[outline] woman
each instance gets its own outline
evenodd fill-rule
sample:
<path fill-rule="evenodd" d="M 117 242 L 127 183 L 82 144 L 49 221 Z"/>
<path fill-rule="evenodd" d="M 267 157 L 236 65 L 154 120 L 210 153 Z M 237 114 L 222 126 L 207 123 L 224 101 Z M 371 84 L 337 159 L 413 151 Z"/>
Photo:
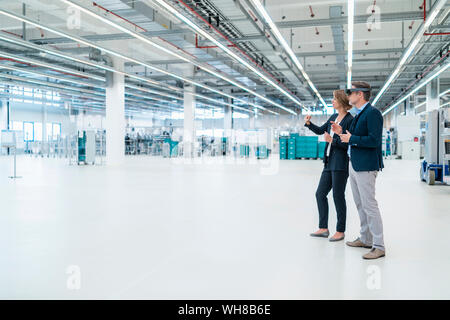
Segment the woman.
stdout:
<path fill-rule="evenodd" d="M 329 234 L 328 225 L 328 201 L 327 196 L 331 189 L 333 189 L 333 197 L 337 213 L 337 224 L 336 233 L 328 240 L 333 242 L 343 240 L 345 236 L 346 214 L 346 207 L 345 192 L 348 176 L 348 169 L 349 161 L 347 151 L 348 147 L 348 143 L 343 143 L 338 135 L 331 131 L 331 124 L 336 123 L 340 125 L 345 133 L 349 127 L 354 117 L 348 112 L 352 107 L 344 90 L 337 90 L 333 92 L 334 98 L 332 102 L 334 108 L 337 112 L 330 117 L 325 124 L 319 127 L 310 122 L 312 116 L 308 115 L 305 118 L 305 126 L 318 135 L 324 134 L 326 143 L 323 160 L 324 166 L 316 193 L 316 197 L 319 213 L 319 230 L 309 235 L 316 237 L 323 237 L 328 238 Z"/>

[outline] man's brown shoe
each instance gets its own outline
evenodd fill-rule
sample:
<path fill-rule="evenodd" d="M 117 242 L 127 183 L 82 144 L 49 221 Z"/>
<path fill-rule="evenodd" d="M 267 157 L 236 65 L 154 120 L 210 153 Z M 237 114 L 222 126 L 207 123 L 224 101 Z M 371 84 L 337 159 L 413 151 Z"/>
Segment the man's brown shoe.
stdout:
<path fill-rule="evenodd" d="M 364 243 L 358 238 L 356 240 L 352 241 L 348 241 L 345 243 L 349 246 L 354 247 L 373 248 L 372 247 L 371 245 L 368 245 Z"/>
<path fill-rule="evenodd" d="M 363 259 L 377 259 L 385 256 L 385 251 L 379 250 L 381 249 L 374 248 L 373 247 L 371 251 L 370 249 L 370 252 L 364 255 L 363 254 Z"/>

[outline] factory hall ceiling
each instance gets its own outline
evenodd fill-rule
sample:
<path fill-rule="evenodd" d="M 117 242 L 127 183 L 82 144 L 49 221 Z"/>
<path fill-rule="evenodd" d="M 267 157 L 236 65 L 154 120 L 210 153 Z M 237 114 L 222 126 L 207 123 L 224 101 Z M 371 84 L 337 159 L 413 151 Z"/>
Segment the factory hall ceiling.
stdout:
<path fill-rule="evenodd" d="M 450 22 L 450 5 L 444 1 L 357 0 L 352 8 L 347 0 L 312 1 L 296 0 L 133 0 L 36 0 L 14 1 L 0 0 L 0 85 L 4 88 L 27 85 L 36 89 L 58 91 L 65 101 L 84 108 L 104 108 L 105 94 L 112 72 L 125 76 L 126 109 L 138 112 L 145 110 L 167 112 L 183 110 L 183 94 L 188 87 L 195 87 L 196 100 L 199 106 L 217 108 L 231 106 L 240 112 L 252 112 L 256 110 L 263 114 L 296 114 L 309 110 L 320 110 L 331 103 L 333 91 L 348 87 L 349 69 L 352 81 L 363 80 L 371 84 L 378 109 L 385 110 L 428 75 L 448 63 Z M 441 73 L 441 86 L 448 89 L 450 76 L 448 71 Z M 424 29 L 424 23 L 429 20 L 430 24 Z M 408 50 L 413 43 L 413 50 Z"/>

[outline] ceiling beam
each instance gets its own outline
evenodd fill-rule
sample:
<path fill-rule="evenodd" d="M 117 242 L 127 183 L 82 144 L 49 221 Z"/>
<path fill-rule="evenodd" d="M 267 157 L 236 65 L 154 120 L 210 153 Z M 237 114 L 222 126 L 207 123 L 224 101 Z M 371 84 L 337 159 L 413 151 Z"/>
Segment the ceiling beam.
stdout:
<path fill-rule="evenodd" d="M 347 23 L 347 16 L 340 17 L 325 19 L 313 19 L 301 20 L 285 21 L 277 22 L 276 25 L 280 28 L 312 27 L 319 26 L 346 25 Z M 411 12 L 393 13 L 385 13 L 380 15 L 380 22 L 392 22 L 410 20 L 418 20 L 423 19 L 423 12 L 419 11 L 409 11 Z M 372 15 L 360 15 L 354 17 L 354 23 L 359 24 L 366 23 L 371 16 Z"/>
<path fill-rule="evenodd" d="M 296 55 L 299 57 L 304 57 L 325 56 L 345 56 L 347 55 L 347 51 L 343 50 L 339 50 L 337 51 L 311 52 L 297 53 Z M 398 53 L 403 51 L 403 49 L 401 48 L 387 48 L 385 49 L 377 49 L 357 50 L 353 50 L 353 54 L 377 54 L 394 53 Z"/>
<path fill-rule="evenodd" d="M 117 33 L 113 34 L 102 34 L 88 35 L 84 35 L 83 38 L 90 41 L 104 41 L 119 40 L 123 40 L 134 39 L 131 35 L 124 33 Z M 188 29 L 177 29 L 173 30 L 169 30 L 153 31 L 142 32 L 141 34 L 151 38 L 152 37 L 168 36 L 173 35 L 192 34 L 192 31 Z M 73 43 L 76 41 L 63 37 L 59 37 L 55 38 L 40 38 L 28 40 L 34 43 L 43 44 L 54 44 L 69 43 Z"/>

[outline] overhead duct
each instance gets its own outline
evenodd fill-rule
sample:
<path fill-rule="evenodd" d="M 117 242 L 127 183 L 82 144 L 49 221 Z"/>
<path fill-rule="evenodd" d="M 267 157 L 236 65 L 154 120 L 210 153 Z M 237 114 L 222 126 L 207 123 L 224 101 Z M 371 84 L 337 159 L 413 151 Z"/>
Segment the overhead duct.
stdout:
<path fill-rule="evenodd" d="M 93 61 L 106 63 L 105 64 L 110 67 L 114 67 L 113 64 L 112 59 L 109 55 L 103 54 L 102 54 L 100 49 L 94 48 L 91 47 L 89 53 L 89 59 Z M 113 84 L 113 74 L 115 74 L 111 71 L 106 71 L 105 74 L 105 84 L 107 88 L 111 88 Z"/>
<path fill-rule="evenodd" d="M 344 47 L 343 24 L 339 25 L 333 25 L 331 26 L 335 51 L 342 52 L 346 49 Z M 331 6 L 329 9 L 330 18 L 337 18 L 342 17 L 342 6 Z M 345 70 L 346 68 L 345 63 L 345 59 L 343 55 L 337 55 L 336 58 L 337 65 L 339 70 Z M 339 73 L 339 89 L 345 89 L 346 84 L 345 83 L 345 76 L 343 73 Z"/>

